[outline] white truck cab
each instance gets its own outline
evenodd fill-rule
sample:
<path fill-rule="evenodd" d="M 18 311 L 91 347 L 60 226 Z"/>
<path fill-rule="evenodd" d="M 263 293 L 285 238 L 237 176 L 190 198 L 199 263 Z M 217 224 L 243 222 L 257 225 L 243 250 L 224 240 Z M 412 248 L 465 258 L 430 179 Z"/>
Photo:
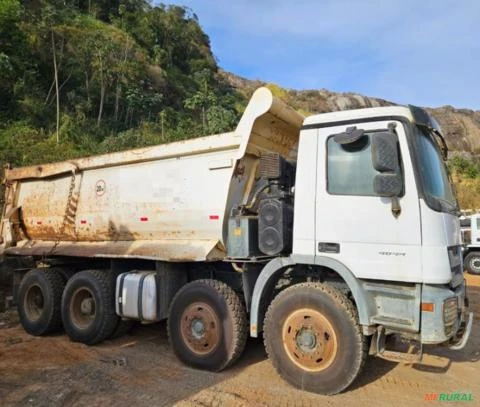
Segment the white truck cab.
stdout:
<path fill-rule="evenodd" d="M 440 343 L 449 339 L 463 320 L 464 292 L 460 229 L 458 219 L 458 206 L 438 144 L 443 140 L 437 123 L 423 110 L 413 107 L 384 107 L 323 114 L 307 118 L 301 132 L 297 166 L 297 181 L 295 187 L 295 208 L 292 258 L 297 262 L 321 265 L 333 262 L 346 270 L 357 281 L 362 298 L 358 302 L 365 301 L 364 316 L 360 310 L 360 318 L 367 325 L 371 322 L 381 323 L 385 328 L 419 332 L 421 343 Z M 454 312 L 449 307 L 455 308 L 459 318 L 448 319 L 450 325 L 441 330 L 434 327 L 446 320 L 446 313 Z M 339 138 L 347 134 L 353 135 L 345 141 Z M 394 147 L 389 151 L 390 139 Z"/>
<path fill-rule="evenodd" d="M 445 164 L 446 145 L 437 122 L 422 109 L 411 106 L 373 108 L 321 114 L 306 118 L 302 126 L 296 163 L 292 253 L 288 258 L 272 260 L 262 271 L 259 280 L 265 275 L 272 276 L 290 266 L 297 270 L 302 264 L 307 281 L 327 283 L 345 291 L 355 304 L 363 333 L 370 337 L 370 353 L 390 360 L 416 362 L 421 361 L 423 344 L 448 343 L 454 349 L 464 348 L 470 334 L 473 318 L 468 312 L 463 271 L 458 205 Z M 274 345 L 268 346 L 273 331 L 278 335 L 283 334 L 278 325 L 297 331 L 296 342 L 289 347 L 287 342 L 293 338 L 283 332 L 286 354 L 306 369 L 315 367 L 309 363 L 310 344 L 317 343 L 319 329 L 311 322 L 299 322 L 300 316 L 306 321 L 321 319 L 313 310 L 314 296 L 305 288 L 296 290 L 297 296 L 306 295 L 301 299 L 296 299 L 286 290 L 280 293 L 273 302 L 264 326 L 268 353 L 284 377 L 298 385 L 315 388 L 315 384 L 298 371 L 287 369 L 284 354 Z M 385 348 L 385 337 L 393 332 L 419 345 L 417 354 L 404 354 Z M 256 286 L 252 302 L 251 333 L 254 337 L 261 328 L 263 314 L 255 315 L 259 303 Z M 295 311 L 295 301 L 299 302 L 302 311 Z"/>

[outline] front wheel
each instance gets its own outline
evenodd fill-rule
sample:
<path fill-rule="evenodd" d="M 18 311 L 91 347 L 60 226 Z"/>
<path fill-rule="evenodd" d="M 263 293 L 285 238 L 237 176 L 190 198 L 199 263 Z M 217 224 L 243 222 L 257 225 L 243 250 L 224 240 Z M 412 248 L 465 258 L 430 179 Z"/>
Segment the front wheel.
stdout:
<path fill-rule="evenodd" d="M 357 313 L 351 301 L 340 291 L 326 284 L 316 283 L 302 283 L 290 287 L 281 292 L 271 304 L 266 315 L 264 325 L 264 338 L 267 353 L 279 375 L 297 388 L 321 394 L 336 394 L 347 388 L 359 374 L 366 358 L 366 341 L 360 330 Z"/>
<path fill-rule="evenodd" d="M 231 364 L 239 357 L 245 346 L 247 335 L 247 323 L 245 309 L 237 294 L 225 283 L 215 280 L 197 280 L 185 285 L 175 296 L 170 307 L 168 322 L 168 331 L 171 344 L 175 354 L 183 363 L 196 368 L 213 371 L 219 371 Z"/>
<path fill-rule="evenodd" d="M 471 252 L 465 257 L 464 261 L 465 267 L 469 274 L 480 275 L 480 253 L 478 252 Z"/>

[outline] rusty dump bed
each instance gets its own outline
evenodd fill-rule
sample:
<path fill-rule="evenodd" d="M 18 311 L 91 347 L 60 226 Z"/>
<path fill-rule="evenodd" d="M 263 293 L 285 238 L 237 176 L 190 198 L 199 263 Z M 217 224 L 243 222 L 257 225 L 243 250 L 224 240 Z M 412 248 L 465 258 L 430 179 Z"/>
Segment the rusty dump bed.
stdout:
<path fill-rule="evenodd" d="M 291 159 L 295 159 L 300 127 L 304 117 L 274 98 L 268 89 L 260 88 L 255 92 L 234 132 L 144 148 L 50 164 L 5 170 L 6 196 L 0 228 L 0 253 L 17 255 L 106 257 L 137 258 L 170 261 L 197 261 L 222 259 L 225 255 L 226 220 L 233 205 L 246 201 L 252 193 L 260 152 L 275 151 Z"/>

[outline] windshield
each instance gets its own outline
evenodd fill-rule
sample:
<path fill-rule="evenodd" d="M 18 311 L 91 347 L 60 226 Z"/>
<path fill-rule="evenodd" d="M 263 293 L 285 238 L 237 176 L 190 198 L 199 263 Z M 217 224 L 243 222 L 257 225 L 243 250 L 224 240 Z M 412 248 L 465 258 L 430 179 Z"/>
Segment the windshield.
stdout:
<path fill-rule="evenodd" d="M 434 140 L 434 135 L 430 131 L 423 127 L 415 126 L 415 141 L 420 169 L 420 173 L 423 185 L 423 189 L 427 199 L 427 203 L 435 203 L 435 209 L 449 212 L 456 211 L 458 207 L 457 203 L 444 161 L 440 152 Z"/>

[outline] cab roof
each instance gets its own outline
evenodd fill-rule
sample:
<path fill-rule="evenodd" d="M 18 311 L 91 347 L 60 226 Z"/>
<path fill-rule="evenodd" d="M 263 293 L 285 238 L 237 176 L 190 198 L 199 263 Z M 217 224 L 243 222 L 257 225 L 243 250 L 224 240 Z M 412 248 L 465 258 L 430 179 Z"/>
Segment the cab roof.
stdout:
<path fill-rule="evenodd" d="M 386 107 L 379 107 L 356 109 L 317 114 L 307 117 L 304 121 L 304 126 L 327 123 L 341 122 L 347 120 L 351 120 L 389 116 L 402 116 L 413 122 L 415 121 L 411 109 L 406 106 L 388 106 Z"/>

